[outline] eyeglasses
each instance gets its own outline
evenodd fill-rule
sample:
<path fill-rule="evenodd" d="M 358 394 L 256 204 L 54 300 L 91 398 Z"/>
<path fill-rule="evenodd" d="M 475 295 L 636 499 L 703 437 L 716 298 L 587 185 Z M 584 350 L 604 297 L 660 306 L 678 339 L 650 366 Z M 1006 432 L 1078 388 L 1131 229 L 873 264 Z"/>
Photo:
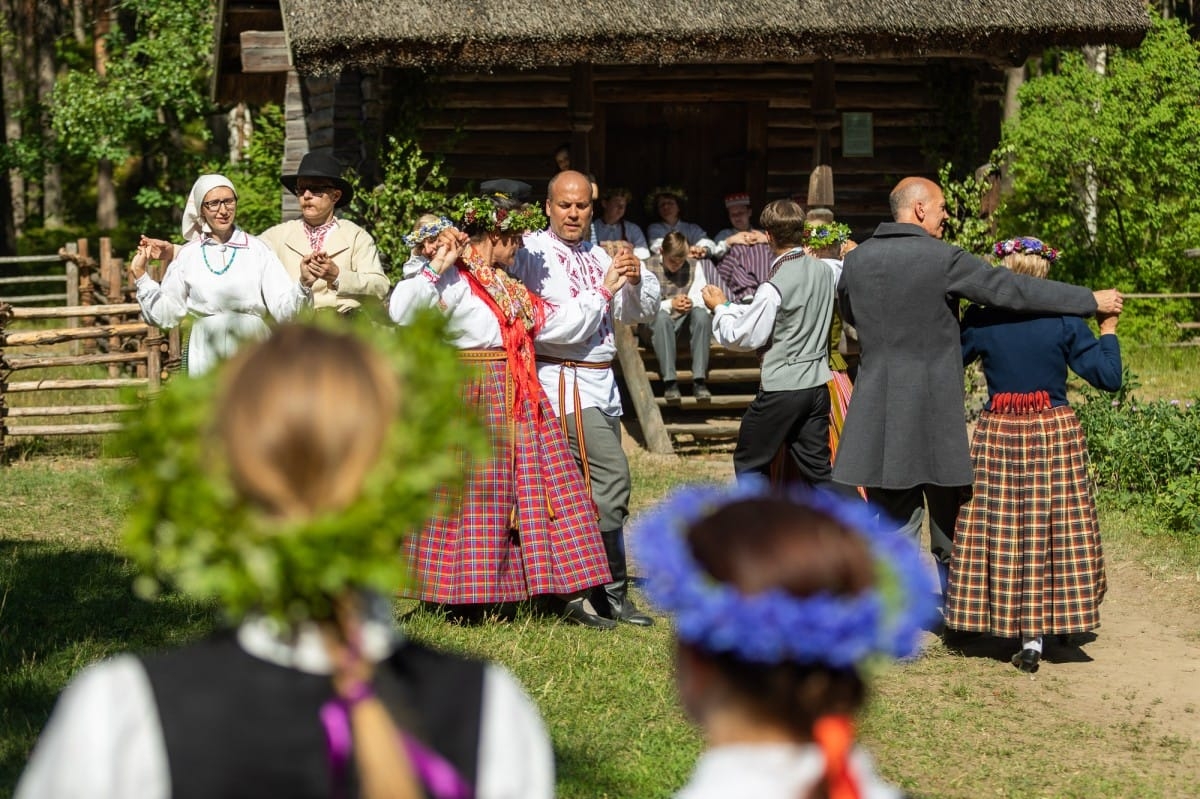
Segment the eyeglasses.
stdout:
<path fill-rule="evenodd" d="M 331 185 L 319 185 L 315 186 L 303 185 L 297 185 L 297 196 L 307 193 L 315 197 L 320 197 L 325 195 L 332 191 L 336 190 L 336 187 Z"/>
<path fill-rule="evenodd" d="M 216 211 L 225 206 L 231 210 L 236 208 L 237 202 L 237 198 L 226 198 L 224 199 L 216 199 L 209 201 L 204 201 L 202 204 L 204 208 L 210 211 Z"/>

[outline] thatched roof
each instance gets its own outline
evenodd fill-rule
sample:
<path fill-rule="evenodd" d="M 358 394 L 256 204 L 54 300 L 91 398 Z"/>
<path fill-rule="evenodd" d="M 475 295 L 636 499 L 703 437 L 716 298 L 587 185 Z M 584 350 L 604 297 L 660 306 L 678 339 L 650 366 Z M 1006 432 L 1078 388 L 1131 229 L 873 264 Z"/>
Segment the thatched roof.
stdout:
<path fill-rule="evenodd" d="M 407 66 L 482 69 L 499 66 L 526 68 L 583 62 L 660 64 L 762 61 L 786 62 L 825 57 L 839 59 L 972 55 L 1011 59 L 1049 47 L 1105 43 L 1136 45 L 1150 26 L 1145 0 L 577 0 L 564 2 L 500 0 L 282 0 L 284 22 L 296 67 L 306 73 L 333 72 L 347 66 Z"/>

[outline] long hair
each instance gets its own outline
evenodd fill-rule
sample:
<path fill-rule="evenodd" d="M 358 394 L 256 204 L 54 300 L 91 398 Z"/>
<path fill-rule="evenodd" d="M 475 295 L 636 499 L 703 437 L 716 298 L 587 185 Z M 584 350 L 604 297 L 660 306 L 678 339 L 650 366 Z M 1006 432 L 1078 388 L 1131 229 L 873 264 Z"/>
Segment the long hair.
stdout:
<path fill-rule="evenodd" d="M 363 482 L 379 456 L 386 433 L 398 407 L 399 391 L 395 379 L 378 354 L 353 336 L 289 323 L 278 328 L 269 339 L 245 351 L 228 368 L 217 410 L 217 435 L 230 467 L 234 485 L 244 498 L 271 517 L 304 518 L 346 507 L 359 495 Z"/>

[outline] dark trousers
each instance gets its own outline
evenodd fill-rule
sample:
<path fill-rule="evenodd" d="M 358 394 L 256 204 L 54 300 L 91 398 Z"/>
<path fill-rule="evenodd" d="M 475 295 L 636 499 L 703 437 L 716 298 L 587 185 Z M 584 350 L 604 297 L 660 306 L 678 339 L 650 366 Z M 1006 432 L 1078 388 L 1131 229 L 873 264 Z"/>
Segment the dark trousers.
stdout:
<path fill-rule="evenodd" d="M 688 313 L 675 317 L 660 308 L 652 325 L 651 334 L 651 343 L 659 363 L 660 375 L 664 381 L 675 381 L 676 375 L 677 338 L 687 330 L 690 334 L 690 350 L 692 358 L 693 379 L 705 379 L 707 372 L 712 334 L 712 314 L 703 306 L 694 306 Z"/>
<path fill-rule="evenodd" d="M 944 486 L 929 484 L 923 484 L 903 489 L 892 489 L 873 487 L 866 487 L 868 499 L 897 523 L 900 531 L 910 536 L 919 544 L 922 526 L 927 504 L 931 539 L 930 548 L 935 560 L 949 564 L 953 547 L 953 539 L 957 516 L 961 506 L 970 496 L 970 486 Z"/>
<path fill-rule="evenodd" d="M 823 384 L 817 387 L 790 391 L 759 391 L 743 417 L 734 454 L 735 475 L 758 474 L 769 478 L 771 464 L 780 448 L 786 446 L 789 457 L 806 483 L 832 488 L 829 431 L 830 398 L 828 388 Z"/>

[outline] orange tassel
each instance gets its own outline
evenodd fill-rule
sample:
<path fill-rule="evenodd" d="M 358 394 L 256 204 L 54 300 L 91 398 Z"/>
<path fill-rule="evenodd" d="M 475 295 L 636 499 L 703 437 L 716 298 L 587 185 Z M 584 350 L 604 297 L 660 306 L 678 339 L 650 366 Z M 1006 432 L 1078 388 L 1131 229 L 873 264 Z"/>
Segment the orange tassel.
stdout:
<path fill-rule="evenodd" d="M 829 799 L 859 799 L 860 793 L 857 781 L 849 769 L 848 757 L 854 742 L 854 727 L 850 717 L 843 715 L 829 715 L 819 718 L 815 723 L 813 729 L 814 740 L 824 753 L 826 761 L 826 778 L 829 790 Z"/>

